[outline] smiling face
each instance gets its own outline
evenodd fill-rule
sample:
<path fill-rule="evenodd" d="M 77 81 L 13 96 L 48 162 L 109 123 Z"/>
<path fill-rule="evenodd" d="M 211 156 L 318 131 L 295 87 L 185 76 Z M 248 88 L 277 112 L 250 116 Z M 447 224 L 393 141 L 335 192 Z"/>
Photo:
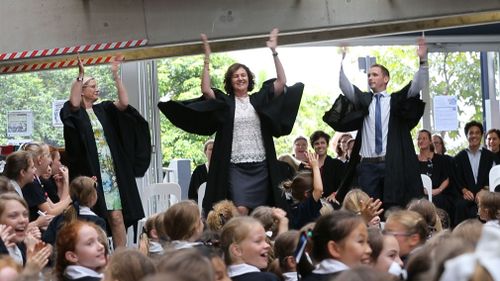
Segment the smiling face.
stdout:
<path fill-rule="evenodd" d="M 82 87 L 82 97 L 85 101 L 93 103 L 94 102 L 98 100 L 100 91 L 97 85 L 97 83 L 95 79 L 90 79 L 89 81 L 85 83 Z"/>
<path fill-rule="evenodd" d="M 385 90 L 389 81 L 389 77 L 383 73 L 382 69 L 378 66 L 374 66 L 369 69 L 368 78 L 368 83 L 370 87 L 371 90 L 375 93 L 381 92 Z"/>
<path fill-rule="evenodd" d="M 352 268 L 352 267 L 357 266 L 363 264 L 369 264 L 371 260 L 370 255 L 372 251 L 368 243 L 368 233 L 366 225 L 364 223 L 360 223 L 348 236 L 337 244 L 337 255 L 339 256 L 334 257 L 341 262 Z M 331 240 L 330 243 L 334 243 Z"/>
<path fill-rule="evenodd" d="M 297 139 L 294 143 L 294 154 L 296 158 L 302 161 L 305 161 L 306 159 L 305 153 L 307 150 L 308 143 L 307 142 L 305 139 Z"/>
<path fill-rule="evenodd" d="M 104 266 L 106 263 L 105 249 L 103 244 L 99 241 L 99 237 L 97 231 L 94 227 L 87 225 L 83 225 L 78 232 L 78 236 L 74 251 L 67 252 L 68 260 L 71 260 L 74 264 L 86 267 L 91 269 L 96 270 Z"/>
<path fill-rule="evenodd" d="M 248 92 L 249 79 L 247 71 L 242 67 L 240 67 L 232 74 L 231 79 L 231 83 L 235 96 L 239 97 L 241 96 L 245 96 L 249 93 Z"/>
<path fill-rule="evenodd" d="M 431 142 L 429 135 L 427 132 L 423 131 L 418 134 L 417 143 L 420 150 L 426 150 L 430 148 Z"/>
<path fill-rule="evenodd" d="M 11 230 L 15 235 L 13 240 L 17 243 L 23 242 L 26 237 L 26 233 L 29 221 L 29 216 L 27 208 L 17 200 L 8 200 L 5 202 L 5 206 L 4 210 L 0 216 L 0 223 L 11 227 L 13 229 Z"/>
<path fill-rule="evenodd" d="M 256 223 L 251 229 L 246 238 L 236 245 L 235 246 L 234 253 L 237 258 L 240 262 L 249 264 L 254 266 L 260 269 L 266 268 L 268 264 L 268 253 L 270 249 L 270 245 L 266 241 L 266 235 L 264 229 L 260 223 Z"/>
<path fill-rule="evenodd" d="M 488 150 L 493 151 L 491 152 L 498 153 L 500 150 L 500 141 L 499 137 L 496 132 L 491 132 L 487 135 L 486 139 L 486 143 Z"/>
<path fill-rule="evenodd" d="M 392 235 L 383 235 L 383 247 L 381 252 L 377 259 L 374 267 L 378 270 L 384 272 L 388 272 L 389 268 L 393 262 L 398 263 L 402 268 L 403 263 L 399 256 L 399 245 L 397 239 Z"/>
<path fill-rule="evenodd" d="M 467 139 L 469 143 L 469 148 L 473 150 L 478 150 L 481 144 L 482 136 L 481 129 L 477 126 L 471 126 L 468 131 L 467 134 Z"/>
<path fill-rule="evenodd" d="M 328 144 L 325 138 L 321 137 L 320 138 L 319 138 L 313 143 L 313 147 L 315 151 L 318 156 L 324 156 L 327 154 Z"/>

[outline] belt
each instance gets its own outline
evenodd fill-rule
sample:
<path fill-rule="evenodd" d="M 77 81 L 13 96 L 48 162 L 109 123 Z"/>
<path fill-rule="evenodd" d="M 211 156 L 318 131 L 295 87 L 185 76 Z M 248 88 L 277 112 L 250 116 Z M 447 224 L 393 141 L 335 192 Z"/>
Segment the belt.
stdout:
<path fill-rule="evenodd" d="M 380 163 L 385 162 L 385 156 L 381 156 L 377 157 L 363 157 L 361 160 L 361 162 L 366 163 Z"/>

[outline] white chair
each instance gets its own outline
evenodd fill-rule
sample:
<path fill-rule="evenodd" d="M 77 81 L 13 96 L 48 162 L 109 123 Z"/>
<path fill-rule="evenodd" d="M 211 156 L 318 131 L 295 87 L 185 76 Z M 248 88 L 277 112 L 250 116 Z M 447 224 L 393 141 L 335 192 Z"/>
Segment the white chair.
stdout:
<path fill-rule="evenodd" d="M 492 193 L 493 192 L 495 191 L 495 187 L 500 184 L 500 165 L 496 165 L 491 168 L 489 174 L 489 189 Z"/>
<path fill-rule="evenodd" d="M 202 208 L 203 200 L 205 195 L 206 187 L 206 182 L 205 182 L 201 184 L 198 189 L 198 196 L 197 200 L 200 211 L 201 212 L 202 212 Z"/>
<path fill-rule="evenodd" d="M 432 201 L 432 182 L 431 178 L 427 175 L 425 174 L 421 174 L 421 178 L 422 180 L 423 186 L 426 190 L 428 195 L 428 199 L 431 203 Z"/>
<path fill-rule="evenodd" d="M 154 214 L 164 211 L 174 204 L 181 200 L 181 190 L 180 186 L 176 183 L 156 183 L 151 185 L 146 189 L 147 199 L 147 211 L 146 216 L 148 217 Z"/>

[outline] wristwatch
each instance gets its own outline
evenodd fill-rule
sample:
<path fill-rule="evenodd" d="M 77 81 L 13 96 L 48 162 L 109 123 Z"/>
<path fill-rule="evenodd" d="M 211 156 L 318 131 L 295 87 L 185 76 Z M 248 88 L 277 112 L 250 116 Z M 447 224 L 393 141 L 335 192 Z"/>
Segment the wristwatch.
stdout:
<path fill-rule="evenodd" d="M 78 77 L 77 76 L 76 81 L 83 82 L 83 77 Z"/>

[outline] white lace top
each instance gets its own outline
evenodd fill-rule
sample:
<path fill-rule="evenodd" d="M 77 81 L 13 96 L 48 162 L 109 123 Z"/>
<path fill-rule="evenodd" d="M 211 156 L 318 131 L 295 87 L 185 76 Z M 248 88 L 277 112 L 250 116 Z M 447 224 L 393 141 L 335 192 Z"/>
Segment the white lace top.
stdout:
<path fill-rule="evenodd" d="M 249 96 L 242 98 L 235 97 L 235 110 L 233 134 L 231 157 L 231 163 L 237 163 L 260 162 L 265 160 L 265 151 L 262 138 L 261 127 L 260 120 L 254 108 L 250 102 Z"/>

